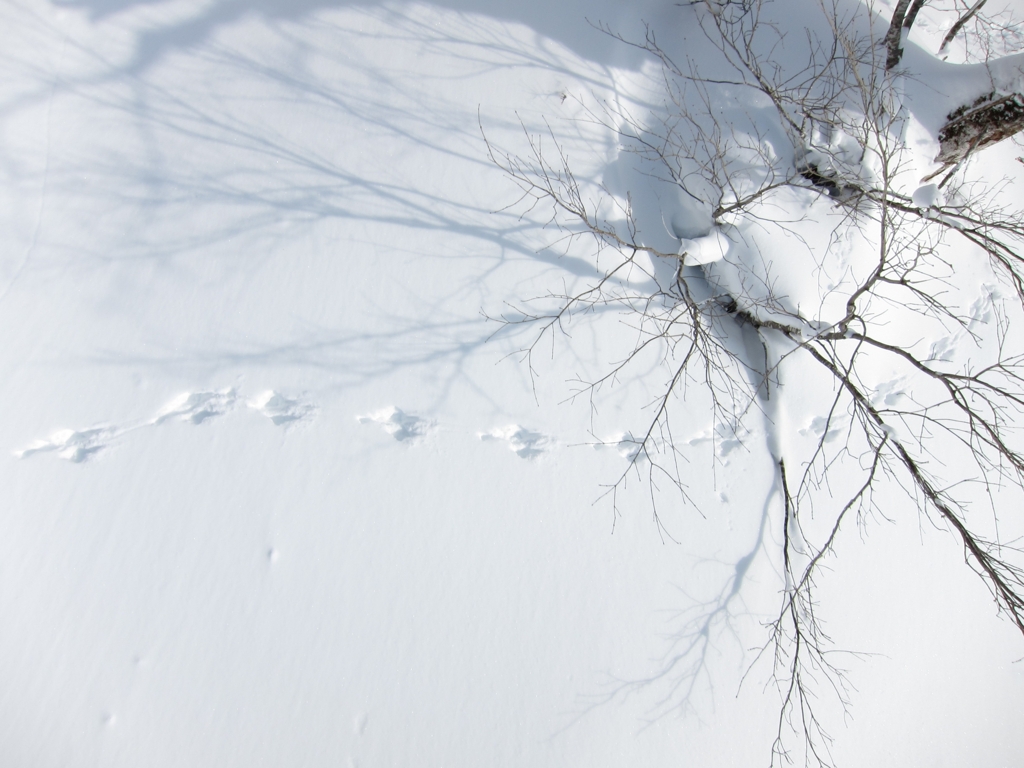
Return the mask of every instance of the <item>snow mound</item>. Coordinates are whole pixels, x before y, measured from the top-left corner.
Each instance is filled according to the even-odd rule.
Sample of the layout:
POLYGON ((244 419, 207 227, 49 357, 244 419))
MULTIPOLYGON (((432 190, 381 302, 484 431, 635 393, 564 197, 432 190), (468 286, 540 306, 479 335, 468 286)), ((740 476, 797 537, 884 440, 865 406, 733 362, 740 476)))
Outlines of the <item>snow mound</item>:
POLYGON ((719 228, 715 228, 707 235, 693 239, 681 239, 679 254, 688 265, 702 265, 720 261, 728 254, 732 244, 729 238, 725 236, 719 228))

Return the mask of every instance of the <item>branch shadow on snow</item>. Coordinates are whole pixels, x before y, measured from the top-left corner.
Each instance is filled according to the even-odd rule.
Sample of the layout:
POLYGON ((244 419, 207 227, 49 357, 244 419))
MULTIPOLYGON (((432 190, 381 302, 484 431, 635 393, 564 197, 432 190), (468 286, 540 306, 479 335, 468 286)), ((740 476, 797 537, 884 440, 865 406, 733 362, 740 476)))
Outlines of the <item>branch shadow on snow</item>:
MULTIPOLYGON (((416 185, 422 177, 383 156, 367 158, 348 146, 344 137, 293 135, 274 116, 291 108, 315 111, 325 125, 339 125, 373 138, 371 152, 389 142, 429 153, 436 162, 502 186, 506 182, 485 155, 475 103, 442 100, 421 87, 424 78, 441 77, 395 64, 391 69, 353 57, 349 43, 399 49, 415 46, 429 55, 454 57, 476 71, 516 68, 552 70, 607 86, 603 67, 565 60, 565 51, 519 46, 514 38, 502 39, 478 17, 463 13, 462 26, 438 30, 421 19, 388 9, 388 37, 368 36, 358 29, 317 21, 318 38, 311 43, 301 19, 328 4, 214 4, 189 28, 165 30, 164 43, 139 43, 154 57, 168 56, 172 49, 195 48, 199 61, 193 82, 175 75, 169 84, 151 69, 157 58, 127 66, 109 63, 98 76, 62 77, 50 90, 73 92, 119 123, 130 125, 135 141, 125 148, 112 144, 65 169, 51 168, 49 182, 95 211, 100 238, 74 245, 83 262, 104 270, 123 262, 149 261, 159 270, 174 274, 182 257, 199 250, 244 244, 230 260, 219 259, 218 269, 241 273, 257 271, 298 226, 377 227, 433 239, 451 236, 453 246, 443 254, 445 266, 462 259, 489 264, 486 271, 459 275, 442 293, 409 291, 402 308, 379 301, 380 331, 350 331, 308 321, 287 339, 233 338, 226 332, 215 346, 154 338, 143 356, 119 349, 100 354, 99 361, 111 365, 147 364, 173 369, 215 370, 221 362, 342 370, 338 386, 365 382, 402 368, 444 369, 450 383, 460 376, 466 361, 501 328, 449 308, 471 296, 477 310, 499 300, 488 287, 495 274, 515 262, 539 262, 569 279, 588 279, 598 273, 588 260, 558 249, 537 249, 547 239, 542 223, 502 210, 469 192, 453 200, 445 189, 416 185), (240 18, 245 12, 300 21, 271 28, 274 44, 271 51, 243 50, 215 39, 214 29, 240 18), (256 100, 232 93, 232 83, 257 84, 256 100), (109 211, 119 212, 130 225, 105 224, 109 211), (114 250, 103 240, 104 229, 116 230, 114 250), (228 77, 224 87, 204 76, 207 71, 228 77), (324 45, 325 29, 337 47, 324 45), (182 223, 168 235, 167 221, 182 223)), ((89 5, 97 19, 128 8, 127 2, 89 5)), ((497 130, 518 130, 520 126, 507 115, 487 120, 497 130)), ((581 30, 611 50, 615 41, 586 26, 581 30)), ((371 251, 378 243, 355 241, 345 245, 371 251)), ((101 54, 81 50, 96 63, 101 54)), ((52 84, 40 82, 40 94, 52 84)))
POLYGON ((653 726, 667 717, 690 714, 700 717, 705 705, 703 694, 716 688, 716 663, 731 655, 725 646, 731 642, 741 659, 749 647, 750 627, 758 624, 763 617, 756 606, 747 603, 747 591, 757 587, 758 574, 750 572, 765 567, 766 563, 755 564, 771 547, 770 523, 773 506, 778 503, 779 490, 773 487, 768 494, 758 519, 754 540, 747 551, 736 560, 704 560, 701 567, 711 567, 722 575, 713 582, 718 585, 713 593, 699 596, 686 587, 676 586, 687 607, 673 611, 671 621, 675 628, 665 639, 666 649, 661 657, 652 661, 654 671, 646 676, 628 678, 610 677, 603 692, 589 697, 589 703, 566 725, 566 729, 596 709, 627 698, 643 696, 647 702, 648 712, 645 728, 653 726))
MULTIPOLYGON (((648 19, 670 3, 649 1, 646 8, 631 6, 628 13, 623 12, 620 4, 606 0, 593 1, 570 0, 553 4, 537 2, 506 3, 495 0, 438 0, 431 5, 467 16, 476 15, 529 27, 542 37, 559 43, 583 58, 608 65, 636 67, 645 59, 639 52, 626 49, 590 27, 586 19, 608 22, 622 20, 631 24, 645 14, 648 19)), ((260 17, 272 25, 292 21, 300 21, 320 11, 344 8, 378 9, 397 18, 402 16, 404 4, 354 0, 218 0, 200 7, 197 12, 181 20, 152 29, 141 30, 137 36, 134 56, 122 71, 137 74, 173 52, 205 44, 221 28, 249 17, 260 17)), ((56 6, 84 11, 90 19, 97 21, 156 4, 157 0, 52 0, 56 6)))

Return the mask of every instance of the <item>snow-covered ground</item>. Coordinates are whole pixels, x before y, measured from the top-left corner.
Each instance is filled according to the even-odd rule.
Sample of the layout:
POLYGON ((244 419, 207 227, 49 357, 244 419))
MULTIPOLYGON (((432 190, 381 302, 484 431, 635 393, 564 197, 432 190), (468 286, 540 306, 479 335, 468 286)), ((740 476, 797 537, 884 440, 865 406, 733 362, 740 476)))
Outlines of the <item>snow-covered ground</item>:
MULTIPOLYGON (((582 179, 603 180, 617 161, 617 138, 586 118, 585 105, 605 100, 638 109, 659 80, 654 61, 595 28, 600 23, 636 40, 646 20, 666 40, 685 12, 666 0, 359 2, 316 0, 13 0, 0 6, 0 450, 0 766, 690 766, 766 764, 779 704, 764 666, 749 667, 778 599, 778 533, 768 521, 777 498, 770 455, 716 422, 696 394, 683 439, 691 448, 687 489, 703 512, 679 504, 662 515, 676 542, 662 536, 636 483, 616 519, 602 490, 623 471, 657 385, 636 376, 602 395, 598 414, 571 396, 571 378, 603 372, 621 341, 583 324, 530 374, 516 354, 524 339, 490 320, 515 303, 595 276, 587 241, 560 243, 541 212, 521 217, 514 185, 488 160, 484 139, 523 152, 524 131, 554 131, 582 179), (691 640, 705 650, 672 663, 691 640)), ((999 616, 951 537, 930 527, 907 501, 838 548, 835 573, 820 584, 830 632, 843 649, 877 655, 843 659, 855 687, 850 718, 832 721, 841 765, 1017 766, 1024 751, 1021 636, 999 616)), ((813 433, 814 413, 792 415, 813 433)))

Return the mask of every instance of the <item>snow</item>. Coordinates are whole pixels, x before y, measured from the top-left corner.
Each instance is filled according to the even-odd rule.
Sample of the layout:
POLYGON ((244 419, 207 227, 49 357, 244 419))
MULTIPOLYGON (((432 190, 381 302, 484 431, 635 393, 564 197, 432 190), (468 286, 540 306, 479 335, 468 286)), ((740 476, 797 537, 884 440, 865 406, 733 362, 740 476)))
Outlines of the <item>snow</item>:
POLYGON ((923 208, 927 208, 935 206, 941 202, 941 193, 937 184, 926 184, 915 190, 912 196, 913 205, 923 208))
MULTIPOLYGON (((698 390, 688 391, 678 440, 687 447, 686 483, 695 504, 662 507, 664 532, 651 521, 647 487, 634 471, 614 513, 604 490, 633 464, 658 382, 637 369, 589 402, 570 383, 605 370, 636 337, 621 317, 571 325, 572 344, 560 341, 522 362, 523 335, 486 319, 532 298, 585 285, 597 272, 587 241, 560 242, 543 213, 508 209, 518 190, 487 159, 483 138, 525 152, 524 132, 554 132, 582 182, 643 208, 640 234, 669 253, 681 250, 732 296, 768 284, 784 304, 826 321, 843 312, 839 288, 860 275, 858 243, 837 243, 834 263, 816 263, 799 238, 827 237, 843 213, 800 194, 780 201, 800 237, 761 227, 712 228, 708 211, 639 171, 616 137, 583 109, 604 102, 651 110, 661 71, 639 52, 594 29, 601 22, 635 40, 649 21, 668 44, 682 12, 674 2, 365 2, 182 0, 16 0, 0 7, 0 229, 0 322, 7 331, 0 361, 3 508, 0 520, 0 763, 39 766, 497 766, 748 765, 766 761, 779 704, 763 664, 749 671, 779 597, 777 506, 768 421, 751 430, 721 420, 698 390)), ((833 727, 840 764, 1011 765, 1024 750, 1015 715, 1024 705, 1019 638, 998 616, 948 534, 925 527, 907 502, 841 546, 823 587, 830 632, 848 648, 883 655, 852 664, 853 719, 833 727)), ((925 167, 941 106, 978 88, 979 76, 913 52, 906 56, 927 86, 907 94, 923 137, 917 166, 925 167)), ((800 442, 834 431, 809 407, 772 412, 800 442)), ((991 273, 963 272, 973 322, 991 322, 991 273)), ((818 402, 826 385, 812 377, 790 381, 794 403, 818 402)), ((896 397, 901 371, 877 370, 879 390, 896 397)), ((973 353, 965 333, 948 342, 955 360, 973 353)), ((993 147, 986 169, 1006 164, 1008 148, 993 147)), ((926 344, 945 343, 930 326, 926 344)))
POLYGON ((715 228, 705 236, 694 239, 681 239, 680 250, 680 255, 687 264, 703 265, 718 261, 725 257, 729 252, 731 245, 728 236, 724 234, 720 228, 715 228))

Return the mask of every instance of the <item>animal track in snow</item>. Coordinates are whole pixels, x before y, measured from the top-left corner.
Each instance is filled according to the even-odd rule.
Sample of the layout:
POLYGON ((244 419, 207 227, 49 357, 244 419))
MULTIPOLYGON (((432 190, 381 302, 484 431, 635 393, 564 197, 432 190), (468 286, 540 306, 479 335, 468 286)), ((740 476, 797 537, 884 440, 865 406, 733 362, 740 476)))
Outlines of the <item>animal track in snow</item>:
POLYGON ((494 429, 486 433, 478 434, 481 441, 504 440, 512 451, 522 458, 528 459, 537 457, 549 451, 552 446, 552 439, 540 433, 531 431, 517 425, 512 425, 502 428, 494 429))
POLYGON ((997 286, 985 283, 980 286, 982 295, 974 301, 969 311, 970 317, 969 330, 974 332, 979 324, 987 324, 995 320, 995 302, 1003 298, 1005 293, 997 286))
POLYGON ((389 434, 399 441, 403 441, 418 438, 427 434, 434 426, 433 422, 404 412, 396 406, 392 406, 373 413, 357 417, 359 423, 377 423, 389 434))
POLYGON ((826 442, 831 442, 841 436, 845 430, 849 419, 841 417, 833 417, 830 421, 827 417, 817 416, 813 418, 808 426, 798 431, 800 435, 806 437, 810 435, 817 439, 822 439, 826 442))
MULTIPOLYGON (((552 451, 562 445, 550 435, 528 429, 516 423, 476 433, 482 442, 502 442, 514 453, 522 459, 535 459, 552 451)), ((407 413, 393 405, 374 412, 355 417, 360 424, 377 424, 398 441, 414 441, 435 430, 438 426, 435 421, 407 413)), ((640 441, 628 432, 620 432, 601 442, 592 445, 596 448, 613 448, 628 461, 642 460, 640 441)))
POLYGON ((930 345, 928 360, 935 362, 955 362, 957 355, 963 346, 972 346, 977 342, 970 337, 979 331, 979 325, 986 325, 994 321, 996 317, 995 303, 1003 297, 1003 292, 1000 288, 986 283, 980 286, 981 295, 971 305, 968 311, 969 318, 966 329, 961 328, 951 335, 939 338, 930 345))
POLYGON ((88 460, 91 456, 105 448, 108 440, 116 436, 116 430, 106 427, 96 427, 79 431, 68 429, 61 430, 53 433, 49 439, 36 441, 33 445, 14 454, 19 458, 26 458, 32 454, 46 452, 55 452, 59 457, 75 463, 79 463, 88 460))
MULTIPOLYGON (((235 405, 238 396, 233 388, 214 391, 185 392, 173 399, 149 420, 125 425, 103 425, 81 430, 65 429, 54 432, 49 438, 36 441, 28 447, 15 452, 15 456, 23 459, 37 453, 54 453, 61 458, 77 463, 86 461, 109 446, 112 441, 134 430, 158 426, 170 420, 177 420, 197 425, 229 412, 235 405)), ((309 418, 317 409, 314 405, 298 399, 292 399, 270 390, 250 400, 247 404, 279 426, 309 418)))
POLYGON ((315 406, 298 399, 290 399, 271 389, 246 402, 248 406, 270 419, 276 426, 286 426, 308 418, 315 412, 315 406))
POLYGON ((906 396, 905 391, 906 385, 903 378, 897 378, 877 386, 870 398, 873 405, 877 407, 888 407, 896 405, 906 396))
POLYGON ((960 338, 960 334, 953 336, 949 336, 941 338, 931 344, 927 360, 933 362, 952 362, 958 349, 960 338))
POLYGON ((686 441, 687 446, 698 445, 710 441, 714 442, 716 453, 719 458, 724 458, 738 448, 743 447, 751 432, 741 425, 737 427, 720 422, 712 428, 708 428, 686 441))
POLYGON ((237 395, 232 387, 226 390, 186 393, 181 394, 162 409, 150 423, 157 426, 170 419, 176 419, 193 423, 198 425, 210 418, 222 415, 232 408, 237 395))
POLYGON ((631 432, 624 432, 612 436, 599 443, 595 444, 595 448, 604 448, 609 447, 613 448, 625 459, 630 462, 641 461, 646 457, 641 453, 642 447, 642 441, 634 437, 631 432))

